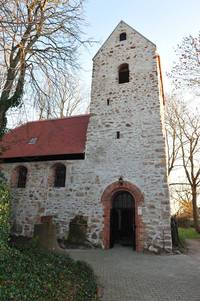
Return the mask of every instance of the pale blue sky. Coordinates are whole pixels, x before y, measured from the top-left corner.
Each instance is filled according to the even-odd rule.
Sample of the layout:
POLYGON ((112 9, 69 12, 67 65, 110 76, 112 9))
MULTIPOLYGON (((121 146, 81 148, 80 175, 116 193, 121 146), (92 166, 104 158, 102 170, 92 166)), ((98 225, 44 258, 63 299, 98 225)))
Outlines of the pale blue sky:
POLYGON ((161 58, 163 73, 170 70, 171 65, 174 59, 174 49, 178 43, 180 43, 183 37, 189 35, 189 34, 196 35, 200 29, 200 0, 167 0, 169 1, 154 0, 87 0, 85 8, 85 12, 86 20, 89 24, 85 30, 86 34, 96 40, 100 41, 100 45, 95 45, 88 51, 83 49, 81 64, 84 69, 83 76, 88 86, 90 85, 91 75, 92 58, 100 46, 113 30, 120 20, 123 20, 157 45, 158 53, 160 54, 161 58))

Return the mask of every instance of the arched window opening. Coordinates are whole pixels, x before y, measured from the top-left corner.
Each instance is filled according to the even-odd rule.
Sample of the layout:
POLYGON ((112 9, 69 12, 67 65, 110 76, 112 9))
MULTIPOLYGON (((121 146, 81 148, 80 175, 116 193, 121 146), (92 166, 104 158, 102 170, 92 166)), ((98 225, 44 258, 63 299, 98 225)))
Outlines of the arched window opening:
POLYGON ((120 65, 119 68, 119 84, 125 83, 129 82, 129 65, 125 63, 125 64, 120 65))
POLYGON ((17 187, 20 188, 24 188, 26 187, 27 177, 27 172, 28 172, 27 168, 23 166, 19 166, 18 169, 18 174, 17 187))
POLYGON ((123 41, 127 39, 127 34, 124 32, 120 34, 120 41, 123 41))
POLYGON ((54 187, 65 187, 66 173, 66 169, 65 165, 61 164, 56 164, 54 168, 54 187))

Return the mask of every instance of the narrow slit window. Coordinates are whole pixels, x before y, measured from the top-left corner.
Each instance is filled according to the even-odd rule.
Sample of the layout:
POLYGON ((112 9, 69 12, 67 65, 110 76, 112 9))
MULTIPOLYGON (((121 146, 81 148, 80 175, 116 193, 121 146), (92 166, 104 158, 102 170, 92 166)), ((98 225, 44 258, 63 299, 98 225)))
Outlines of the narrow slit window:
POLYGON ((117 131, 117 136, 116 134, 117 139, 120 139, 120 131, 117 131))
POLYGON ((111 105, 110 104, 110 99, 107 99, 107 106, 111 105))
POLYGON ((127 39, 127 34, 124 32, 120 34, 120 41, 123 41, 127 39))
POLYGON ((125 83, 129 82, 129 65, 125 63, 125 64, 120 65, 119 67, 118 74, 119 72, 118 76, 119 84, 125 83))

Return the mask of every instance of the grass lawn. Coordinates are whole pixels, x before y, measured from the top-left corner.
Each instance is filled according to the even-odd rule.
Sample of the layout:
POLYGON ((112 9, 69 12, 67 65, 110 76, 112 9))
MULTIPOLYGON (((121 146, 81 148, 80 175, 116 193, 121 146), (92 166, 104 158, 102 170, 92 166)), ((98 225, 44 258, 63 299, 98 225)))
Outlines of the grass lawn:
POLYGON ((183 228, 179 227, 178 231, 179 233, 179 237, 181 241, 181 242, 185 243, 185 240, 188 239, 195 239, 199 238, 200 240, 200 233, 197 233, 194 228, 183 228))
POLYGON ((91 268, 86 263, 72 260, 70 257, 63 255, 59 255, 32 248, 21 250, 15 248, 3 247, 2 248, 0 243, 0 300, 3 301, 97 301, 96 291, 97 293, 97 287, 96 278, 91 268))

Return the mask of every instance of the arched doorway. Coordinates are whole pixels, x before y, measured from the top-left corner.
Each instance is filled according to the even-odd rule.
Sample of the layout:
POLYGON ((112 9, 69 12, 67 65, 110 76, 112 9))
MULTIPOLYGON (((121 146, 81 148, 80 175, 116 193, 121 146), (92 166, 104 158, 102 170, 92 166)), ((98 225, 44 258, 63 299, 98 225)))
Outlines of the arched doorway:
POLYGON ((133 221, 132 225, 135 227, 135 231, 133 239, 133 247, 135 241, 135 249, 139 252, 143 251, 144 235, 144 228, 142 214, 142 209, 144 198, 142 193, 140 189, 135 185, 127 181, 120 181, 122 180, 111 183, 105 190, 102 195, 101 201, 103 206, 103 216, 104 220, 102 236, 103 240, 103 247, 108 250, 113 245, 111 240, 112 234, 111 232, 112 228, 111 224, 112 224, 111 218, 112 218, 111 212, 113 207, 113 203, 117 204, 119 205, 120 201, 114 202, 117 200, 114 198, 122 192, 127 192, 132 197, 133 201, 133 208, 134 212, 133 217, 133 221))
POLYGON ((110 247, 112 247, 116 244, 119 244, 123 246, 132 246, 135 250, 135 202, 133 197, 129 192, 125 191, 120 191, 115 194, 114 194, 112 202, 112 207, 110 211, 110 247))

